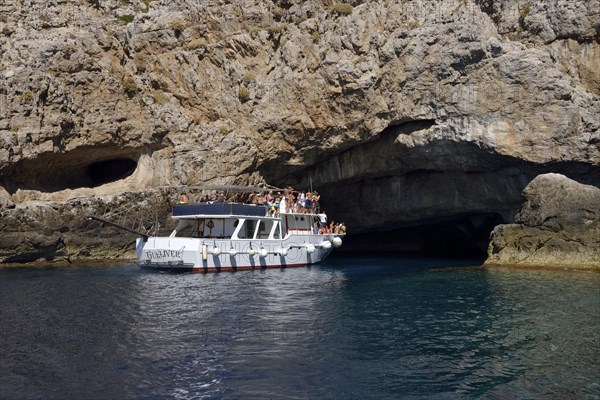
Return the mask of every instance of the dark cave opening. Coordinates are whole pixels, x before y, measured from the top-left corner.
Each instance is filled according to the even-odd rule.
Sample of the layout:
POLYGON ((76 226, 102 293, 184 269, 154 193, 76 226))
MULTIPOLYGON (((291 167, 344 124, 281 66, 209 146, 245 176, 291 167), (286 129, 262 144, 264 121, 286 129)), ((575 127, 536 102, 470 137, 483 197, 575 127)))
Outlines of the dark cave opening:
POLYGON ((92 187, 98 186, 125 178, 129 176, 135 171, 137 164, 134 160, 127 158, 106 160, 93 163, 87 166, 86 171, 87 176, 89 177, 90 185, 92 187))
POLYGON ((354 234, 350 231, 344 240, 344 244, 338 251, 343 252, 362 252, 413 254, 419 256, 476 260, 485 261, 490 234, 496 225, 507 222, 498 214, 491 213, 489 214, 469 214, 443 221, 430 221, 421 225, 404 227, 385 231, 358 233, 354 234))
POLYGON ((107 151, 85 156, 85 151, 71 153, 44 155, 34 160, 27 160, 16 165, 8 176, 0 181, 9 193, 15 193, 18 189, 27 190, 36 190, 42 192, 49 193, 67 189, 92 188, 124 179, 133 174, 137 167, 137 155, 123 151, 115 151, 111 154, 106 155, 107 151))

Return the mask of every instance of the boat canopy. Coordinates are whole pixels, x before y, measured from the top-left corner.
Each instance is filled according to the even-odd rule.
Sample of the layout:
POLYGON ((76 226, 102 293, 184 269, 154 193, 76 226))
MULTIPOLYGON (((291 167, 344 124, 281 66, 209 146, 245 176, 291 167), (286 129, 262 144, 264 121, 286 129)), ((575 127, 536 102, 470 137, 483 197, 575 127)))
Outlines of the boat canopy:
POLYGON ((228 184, 230 185, 203 185, 187 186, 183 187, 184 189, 195 190, 204 190, 215 191, 234 192, 247 193, 256 192, 263 192, 271 190, 277 190, 281 191, 284 190, 274 187, 247 186, 228 184))
POLYGON ((195 204, 173 205, 173 217, 192 217, 200 215, 207 216, 246 216, 263 217, 267 215, 267 208, 263 205, 232 203, 219 203, 203 204, 195 204))

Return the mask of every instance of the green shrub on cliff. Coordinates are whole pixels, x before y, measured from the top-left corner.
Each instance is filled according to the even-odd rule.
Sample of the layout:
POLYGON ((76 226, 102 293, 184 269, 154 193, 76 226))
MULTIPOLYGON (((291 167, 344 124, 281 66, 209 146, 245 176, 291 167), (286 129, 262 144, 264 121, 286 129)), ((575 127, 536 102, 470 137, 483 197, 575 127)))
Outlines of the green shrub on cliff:
POLYGON ((138 89, 137 85, 135 81, 132 77, 129 77, 125 79, 122 83, 126 93, 131 97, 135 95, 138 91, 138 89))
POLYGON ((286 10, 278 6, 275 6, 273 10, 273 14, 276 18, 276 19, 280 20, 284 17, 286 10))
POLYGON ((33 93, 28 91, 29 92, 26 92, 22 93, 21 98, 23 101, 24 102, 32 102, 34 98, 33 93))
POLYGON ((532 4, 531 2, 527 2, 520 8, 520 12, 518 21, 520 29, 524 29, 524 23, 525 19, 529 14, 531 10, 532 4))
POLYGON ((266 27, 265 30, 269 32, 270 33, 279 33, 285 30, 289 25, 289 23, 283 23, 279 24, 266 27))
POLYGON ((335 13, 342 15, 348 15, 352 13, 354 8, 351 4, 345 3, 335 3, 331 6, 331 10, 335 13))
POLYGON ((177 21, 172 21, 169 26, 173 30, 182 32, 189 27, 190 24, 187 21, 183 20, 175 20, 177 21))
POLYGON ((119 16, 118 19, 122 22, 126 24, 130 23, 134 20, 134 16, 129 14, 127 14, 125 15, 119 16))
POLYGON ((163 92, 158 90, 154 90, 152 94, 155 102, 157 104, 164 104, 168 102, 169 101, 169 97, 163 92))
POLYGON ((249 89, 244 86, 240 86, 238 94, 239 99, 243 102, 248 100, 250 96, 250 93, 249 89))
POLYGON ((255 81, 257 77, 255 72, 251 71, 246 71, 248 72, 245 72, 242 79, 244 83, 248 84, 253 82, 255 81))

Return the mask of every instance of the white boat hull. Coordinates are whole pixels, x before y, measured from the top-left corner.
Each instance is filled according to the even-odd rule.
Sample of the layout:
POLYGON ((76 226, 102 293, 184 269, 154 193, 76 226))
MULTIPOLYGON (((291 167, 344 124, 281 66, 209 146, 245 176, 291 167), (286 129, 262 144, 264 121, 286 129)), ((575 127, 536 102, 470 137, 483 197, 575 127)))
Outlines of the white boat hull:
POLYGON ((146 239, 139 238, 136 243, 136 251, 140 267, 150 269, 180 271, 198 270, 207 272, 252 269, 302 266, 318 263, 328 256, 336 245, 341 244, 341 235, 321 234, 292 234, 281 240, 219 239, 176 237, 150 237, 146 239))

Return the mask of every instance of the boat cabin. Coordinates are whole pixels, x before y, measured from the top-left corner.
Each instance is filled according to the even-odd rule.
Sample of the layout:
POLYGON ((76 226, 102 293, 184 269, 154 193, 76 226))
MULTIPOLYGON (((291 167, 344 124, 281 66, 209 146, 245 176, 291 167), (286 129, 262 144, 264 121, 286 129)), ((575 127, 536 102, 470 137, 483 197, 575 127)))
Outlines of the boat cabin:
POLYGON ((177 237, 223 239, 264 239, 279 240, 290 234, 311 234, 318 233, 320 219, 318 215, 312 214, 282 214, 278 217, 269 216, 267 208, 261 205, 256 205, 233 203, 199 203, 201 204, 177 205, 173 207, 173 218, 179 220, 178 224, 170 236, 177 237))
POLYGON ((171 237, 213 238, 214 239, 282 239, 280 220, 273 218, 264 218, 260 219, 251 217, 210 217, 202 218, 198 217, 196 218, 185 218, 181 219, 171 237))

